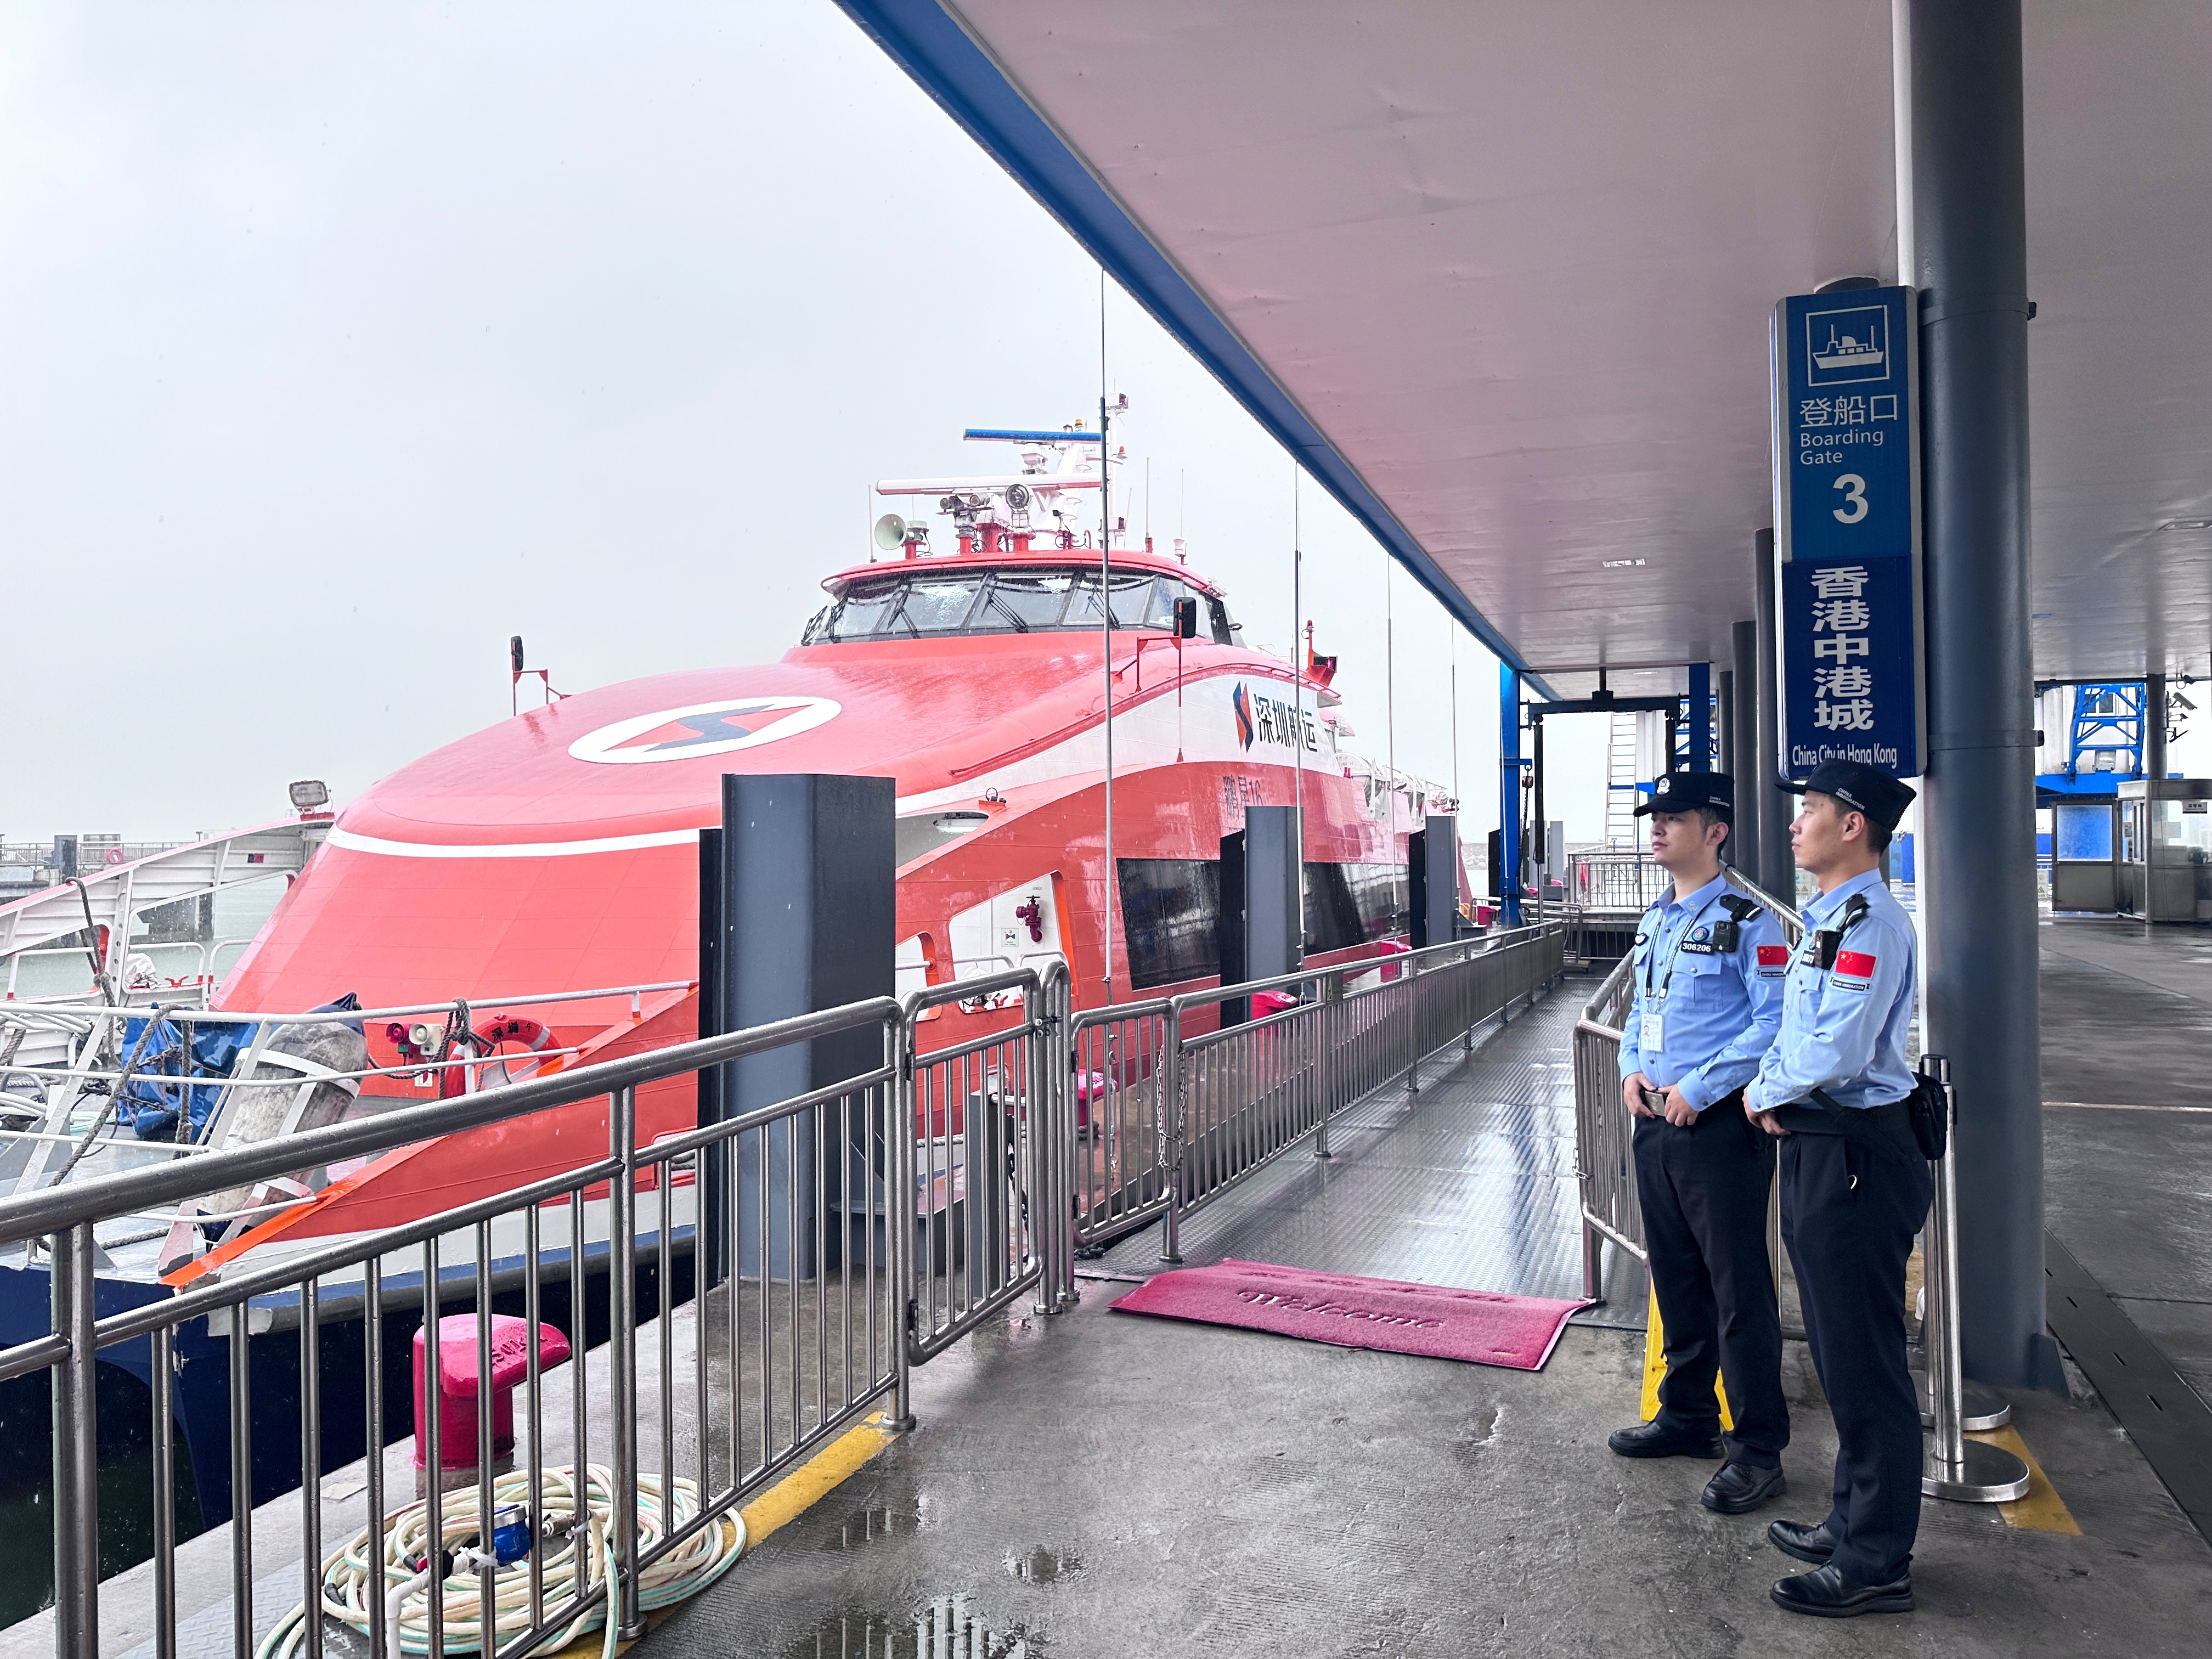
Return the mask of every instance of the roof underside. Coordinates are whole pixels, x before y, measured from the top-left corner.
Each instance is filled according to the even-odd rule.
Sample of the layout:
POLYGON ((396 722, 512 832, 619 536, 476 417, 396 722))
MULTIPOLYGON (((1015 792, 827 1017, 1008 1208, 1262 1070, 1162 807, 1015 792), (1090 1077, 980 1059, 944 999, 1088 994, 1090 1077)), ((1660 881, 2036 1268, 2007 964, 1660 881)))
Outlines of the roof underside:
MULTIPOLYGON (((1765 339, 1774 301, 1849 273, 1896 278, 1888 4, 1710 0, 1693 5, 1429 0, 1356 8, 1323 0, 1121 0, 1111 8, 1040 7, 1018 0, 843 0, 844 4, 1476 631, 1570 697, 1595 684, 1594 669, 1727 659, 1729 625, 1751 615, 1753 533, 1771 521, 1765 339)), ((2212 533, 2160 526, 2212 515, 2211 108, 2200 87, 2212 50, 2212 6, 2028 0, 2026 31, 2035 582, 2036 671, 2044 677, 2205 672, 2212 644, 2212 533)), ((1679 688, 1673 666, 1613 676, 1621 691, 1679 688)))

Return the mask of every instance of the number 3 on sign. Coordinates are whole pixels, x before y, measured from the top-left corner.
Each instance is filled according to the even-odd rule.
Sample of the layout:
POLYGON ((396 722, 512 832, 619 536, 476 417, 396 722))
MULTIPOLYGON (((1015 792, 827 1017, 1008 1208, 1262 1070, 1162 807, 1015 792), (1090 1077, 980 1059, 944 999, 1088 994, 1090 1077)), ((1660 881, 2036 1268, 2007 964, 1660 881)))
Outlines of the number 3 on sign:
POLYGON ((1869 511, 1869 503, 1865 495, 1865 480, 1858 475, 1846 474, 1835 478, 1832 488, 1845 491, 1847 506, 1832 510, 1832 515, 1839 523, 1852 524, 1862 520, 1869 511))

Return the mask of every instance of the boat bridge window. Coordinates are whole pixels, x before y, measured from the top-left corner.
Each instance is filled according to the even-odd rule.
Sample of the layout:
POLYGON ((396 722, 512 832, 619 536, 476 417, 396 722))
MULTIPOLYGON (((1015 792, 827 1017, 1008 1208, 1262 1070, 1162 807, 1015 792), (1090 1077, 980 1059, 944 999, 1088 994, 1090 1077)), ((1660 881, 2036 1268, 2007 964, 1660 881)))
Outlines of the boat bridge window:
POLYGON ((1029 569, 988 571, 902 571, 858 580, 808 623, 801 644, 1038 631, 1096 629, 1109 607, 1114 628, 1170 629, 1176 601, 1188 596, 1204 601, 1214 643, 1232 644, 1237 629, 1222 600, 1194 588, 1176 576, 1115 572, 1103 606, 1099 572, 1092 569, 1029 569))

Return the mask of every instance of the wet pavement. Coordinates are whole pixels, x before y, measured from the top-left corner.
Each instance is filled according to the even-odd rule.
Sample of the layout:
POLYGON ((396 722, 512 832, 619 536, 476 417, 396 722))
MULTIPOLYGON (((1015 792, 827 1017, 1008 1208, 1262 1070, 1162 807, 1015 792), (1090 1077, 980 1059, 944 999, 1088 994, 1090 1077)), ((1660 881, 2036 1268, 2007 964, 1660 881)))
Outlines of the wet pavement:
MULTIPOLYGON (((1784 1352, 1796 1440, 1784 1456, 1793 1493, 1757 1516, 1723 1517, 1695 1502, 1712 1465, 1685 1461, 1628 1463, 1605 1450, 1604 1436, 1637 1416, 1640 1333, 1571 1327, 1540 1374, 1308 1344, 1241 1330, 1110 1316, 1127 1284, 1092 1280, 1080 1308, 994 1323, 914 1376, 918 1426, 647 1638, 658 1651, 725 1655, 2012 1654, 2201 1652, 2212 1612, 2212 1552, 2078 1370, 2069 1397, 2011 1395, 2018 1429, 2080 1533, 2030 1529, 1989 1507, 1925 1505, 1916 1577, 1919 1609, 1907 1615, 1840 1622, 1807 1620, 1779 1611, 1765 1595, 1774 1578, 1799 1569, 1764 1540, 1771 1516, 1817 1519, 1834 1449, 1826 1411, 1801 1342, 1784 1352)), ((1379 1096, 1318 1172, 1302 1151, 1193 1222, 1184 1242, 1194 1261, 1229 1253, 1336 1270, 1462 1283, 1465 1274, 1510 1274, 1476 1287, 1557 1294, 1573 1235, 1564 1032, 1547 1036, 1591 982, 1571 981, 1502 1039, 1417 1099, 1379 1096), (1518 1212, 1454 1216, 1436 1194, 1484 1170, 1510 1170, 1523 1189, 1518 1212), (1560 1041, 1558 1054, 1520 1053, 1521 1043, 1560 1041)), ((2130 1181, 2177 1227, 2191 1213, 2184 1178, 2169 1193, 2142 1172, 2160 1155, 2136 1131, 2069 1127, 2087 1110, 2051 1112, 2052 1228, 2088 1252, 2102 1239, 2114 1292, 2132 1310, 2203 1294, 2197 1255, 2150 1258, 2100 1218, 2130 1181)), ((1157 1235, 1127 1242, 1093 1270, 1146 1271, 1157 1235)), ((1599 1315, 1632 1324, 1641 1276, 1608 1274, 1613 1306, 1599 1315)))
MULTIPOLYGON (((655 1629, 647 1652, 743 1656, 911 1652, 915 1623, 951 1607, 988 1637, 975 1651, 1079 1655, 2084 1653, 2194 1653, 2212 1602, 2212 1554, 2094 1399, 2014 1395, 2019 1427, 2084 1530, 2081 1536, 2014 1529, 1986 1508, 1928 1504, 1916 1572, 1922 1606, 1914 1614, 1831 1625, 1781 1613, 1765 1592, 1795 1565, 1763 1542, 1765 1516, 1717 1517, 1695 1504, 1710 1463, 1617 1460, 1603 1437, 1635 1417, 1642 1346, 1633 1333, 1570 1328, 1545 1372, 1528 1374, 1310 1344, 1253 1333, 1111 1316, 1119 1285, 1092 1284, 1073 1314, 996 1324, 915 1375, 918 1429, 759 1548, 741 1570, 655 1629), (831 1623, 878 1633, 874 1647, 816 1645, 831 1623)), ((1801 1344, 1784 1360, 1797 1439, 1784 1457, 1794 1489, 1771 1513, 1817 1519, 1834 1443, 1801 1344)))

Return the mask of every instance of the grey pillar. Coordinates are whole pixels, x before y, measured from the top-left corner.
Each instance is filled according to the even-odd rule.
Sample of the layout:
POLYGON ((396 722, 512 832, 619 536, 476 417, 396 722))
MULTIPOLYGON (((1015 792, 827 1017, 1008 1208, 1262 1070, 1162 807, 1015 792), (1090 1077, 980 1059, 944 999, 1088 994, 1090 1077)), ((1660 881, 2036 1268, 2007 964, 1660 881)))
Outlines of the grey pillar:
POLYGON ((1926 1048, 1950 1058, 1958 1090, 1958 1240, 1964 1366, 1969 1377, 1996 1385, 2064 1387, 2045 1311, 2028 523, 2029 450, 2021 9, 2017 0, 1952 0, 1911 7, 1909 60, 1912 258, 1905 279, 1919 288, 1929 753, 1922 820, 1926 1048))
POLYGON ((2166 738, 2167 682, 2163 672, 2147 676, 2143 703, 2143 775, 2155 780, 2166 777, 2169 765, 2166 738))
POLYGON ((1755 884, 1765 886, 1759 863, 1759 821, 1762 794, 1756 784, 1758 653, 1756 622, 1744 621, 1732 625, 1734 704, 1730 772, 1735 780, 1735 824, 1730 842, 1738 871, 1755 884))
POLYGON ((1415 949, 1451 942, 1456 936, 1458 857, 1455 817, 1446 815, 1427 815, 1424 829, 1409 837, 1409 885, 1412 911, 1411 943, 1415 949))
POLYGON ((1775 548, 1771 528, 1755 533, 1757 659, 1756 701, 1756 738, 1752 757, 1737 781, 1739 801, 1747 791, 1757 795, 1759 804, 1758 831, 1761 884, 1776 896, 1794 903, 1796 870, 1788 828, 1796 813, 1796 799, 1775 786, 1779 772, 1778 661, 1775 548))
POLYGON ((1302 869, 1297 848, 1295 809, 1285 806, 1246 808, 1244 859, 1245 895, 1245 978, 1252 981, 1297 972, 1303 963, 1302 869))
MULTIPOLYGON (((895 993, 895 779, 819 775, 724 775, 716 1026, 724 1033, 895 993)), ((815 1126, 799 1119, 735 1137, 739 1211, 736 1258, 743 1277, 761 1273, 761 1160, 768 1162, 768 1272, 807 1278, 816 1271, 816 1196, 840 1199, 849 1177, 880 1180, 886 1171, 852 1159, 828 1139, 834 1167, 815 1174, 815 1126), (799 1255, 791 1257, 794 1224, 799 1255)), ((732 1061, 714 1091, 713 1106, 727 1118, 878 1068, 884 1061, 879 1029, 867 1026, 732 1061)), ((857 1144, 866 1145, 866 1117, 856 1113, 852 1127, 857 1144)), ((844 1241, 835 1224, 825 1230, 834 1253, 844 1241)))

